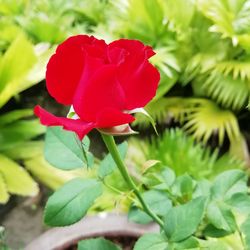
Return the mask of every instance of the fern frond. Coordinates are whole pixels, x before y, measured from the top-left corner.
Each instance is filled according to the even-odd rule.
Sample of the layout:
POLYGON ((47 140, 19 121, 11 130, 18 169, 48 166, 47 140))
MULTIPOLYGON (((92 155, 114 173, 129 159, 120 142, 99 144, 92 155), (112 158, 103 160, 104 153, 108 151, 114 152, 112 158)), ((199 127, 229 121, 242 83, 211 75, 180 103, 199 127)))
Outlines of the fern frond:
POLYGON ((240 0, 236 1, 224 0, 213 0, 209 1, 205 0, 200 0, 197 2, 197 6, 202 13, 214 23, 211 25, 210 30, 212 32, 222 33, 222 38, 231 38, 233 45, 241 44, 247 51, 250 47, 249 43, 250 41, 250 32, 249 34, 250 20, 249 16, 250 14, 250 0, 240 0))
POLYGON ((163 1, 164 5, 164 10, 169 21, 174 26, 176 31, 179 33, 184 33, 181 31, 186 31, 186 30, 190 25, 191 21, 194 16, 196 8, 193 0, 169 0, 167 1, 163 1))
POLYGON ((212 151, 208 148, 203 147, 202 144, 196 143, 194 138, 185 134, 181 129, 171 129, 165 131, 161 137, 154 137, 144 142, 134 139, 129 140, 129 148, 131 149, 128 153, 128 158, 141 167, 142 162, 151 159, 159 160, 165 165, 173 169, 177 175, 181 175, 187 172, 197 178, 202 178, 204 177, 209 178, 225 170, 233 168, 241 168, 245 165, 242 162, 226 154, 221 157, 218 156, 218 150, 212 151), (141 152, 138 156, 137 152, 141 152))
MULTIPOLYGON (((234 110, 238 110, 241 108, 246 106, 250 95, 250 87, 249 80, 241 80, 238 75, 245 76, 250 74, 247 70, 241 70, 241 68, 234 68, 231 66, 225 67, 223 63, 217 65, 213 71, 208 75, 203 76, 200 80, 204 82, 202 87, 207 94, 207 95, 211 97, 226 108, 231 108, 234 110), (230 73, 231 70, 231 75, 230 73)), ((246 66, 248 65, 243 65, 246 66)))
MULTIPOLYGON (((195 98, 169 97, 171 98, 161 98, 157 101, 153 102, 146 107, 147 112, 155 119, 157 123, 164 123, 168 122, 171 118, 180 123, 183 124, 183 128, 188 132, 192 134, 198 140, 202 140, 205 144, 209 140, 212 135, 218 135, 218 142, 220 146, 223 142, 227 135, 232 144, 240 135, 240 131, 237 119, 233 113, 229 110, 223 109, 219 107, 216 103, 207 99, 195 98)), ((149 124, 146 120, 139 116, 137 122, 141 126, 149 126, 149 124)))
POLYGON ((211 101, 204 99, 190 99, 187 101, 188 105, 185 109, 186 117, 186 122, 184 127, 188 132, 192 133, 194 137, 206 143, 211 136, 211 135, 216 134, 218 135, 218 140, 219 144, 222 144, 226 134, 232 143, 239 135, 240 137, 240 132, 237 120, 235 116, 231 111, 222 109, 215 103, 211 101))
POLYGON ((174 50, 177 48, 171 47, 160 47, 162 48, 157 48, 154 50, 156 53, 152 58, 150 61, 156 66, 165 74, 170 78, 173 78, 175 72, 180 72, 181 70, 180 62, 179 62, 177 57, 174 52, 174 50))
POLYGON ((218 63, 215 68, 215 71, 221 73, 226 76, 231 75, 232 75, 233 79, 240 79, 243 81, 247 80, 250 81, 250 61, 229 60, 228 60, 227 61, 223 61, 218 63))

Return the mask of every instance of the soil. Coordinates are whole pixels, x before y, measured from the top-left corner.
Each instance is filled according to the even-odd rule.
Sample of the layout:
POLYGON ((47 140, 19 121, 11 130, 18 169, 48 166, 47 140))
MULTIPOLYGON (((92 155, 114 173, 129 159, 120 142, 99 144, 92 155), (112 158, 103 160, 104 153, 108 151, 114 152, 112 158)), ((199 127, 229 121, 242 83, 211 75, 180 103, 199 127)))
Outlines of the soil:
POLYGON ((40 206, 35 207, 35 206, 30 205, 30 199, 24 199, 19 201, 19 203, 3 217, 1 218, 2 220, 1 225, 5 227, 6 231, 5 233, 6 237, 6 242, 9 247, 13 250, 17 250, 21 249, 28 243, 45 231, 45 227, 42 222, 43 220, 43 208, 40 206))

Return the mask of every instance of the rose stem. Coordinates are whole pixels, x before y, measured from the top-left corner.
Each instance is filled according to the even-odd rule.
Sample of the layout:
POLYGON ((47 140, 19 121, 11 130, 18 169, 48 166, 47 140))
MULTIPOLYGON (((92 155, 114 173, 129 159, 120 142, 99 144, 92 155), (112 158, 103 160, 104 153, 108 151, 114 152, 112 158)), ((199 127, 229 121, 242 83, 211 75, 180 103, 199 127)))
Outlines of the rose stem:
POLYGON ((101 133, 104 142, 106 146, 117 166, 121 174, 128 185, 134 192, 141 204, 144 210, 153 220, 159 224, 162 229, 164 225, 164 224, 162 220, 151 210, 145 202, 140 193, 140 192, 130 176, 124 163, 121 158, 119 153, 114 139, 113 136, 108 135, 101 133))

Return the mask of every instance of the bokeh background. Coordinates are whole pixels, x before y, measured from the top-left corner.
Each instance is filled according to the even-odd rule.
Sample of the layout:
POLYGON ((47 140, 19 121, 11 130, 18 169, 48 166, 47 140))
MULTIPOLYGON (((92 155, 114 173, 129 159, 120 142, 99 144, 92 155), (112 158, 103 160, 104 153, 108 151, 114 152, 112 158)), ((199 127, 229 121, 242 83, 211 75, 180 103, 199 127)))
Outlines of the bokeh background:
MULTIPOLYGON (((157 53, 151 60, 161 73, 161 79, 156 98, 145 108, 156 121, 159 137, 155 134, 150 123, 144 116, 137 115, 137 120, 134 124, 134 129, 140 131, 140 135, 129 139, 129 149, 128 160, 130 165, 140 165, 145 159, 158 159, 175 170, 178 176, 187 172, 196 178, 211 178, 226 169, 241 168, 248 170, 249 165, 250 125, 249 105, 250 95, 250 0, 70 0, 0 0, 0 218, 0 222, 6 229, 8 243, 14 247, 23 246, 46 229, 42 222, 42 210, 48 195, 67 181, 77 176, 92 175, 91 170, 65 171, 54 168, 44 159, 43 152, 45 128, 39 124, 38 120, 33 115, 33 108, 37 103, 58 115, 66 115, 68 111, 55 103, 47 93, 44 79, 47 62, 58 44, 71 35, 82 34, 91 34, 108 42, 121 38, 139 39, 146 44, 151 45, 157 53)), ((113 194, 109 193, 96 204, 92 212, 114 209, 113 194)), ((89 135, 95 146, 91 148, 97 160, 103 156, 103 146, 95 132, 89 135)), ((119 205, 115 209, 126 210, 126 201, 119 200, 119 205)), ((114 185, 118 185, 120 176, 112 176, 114 185)))

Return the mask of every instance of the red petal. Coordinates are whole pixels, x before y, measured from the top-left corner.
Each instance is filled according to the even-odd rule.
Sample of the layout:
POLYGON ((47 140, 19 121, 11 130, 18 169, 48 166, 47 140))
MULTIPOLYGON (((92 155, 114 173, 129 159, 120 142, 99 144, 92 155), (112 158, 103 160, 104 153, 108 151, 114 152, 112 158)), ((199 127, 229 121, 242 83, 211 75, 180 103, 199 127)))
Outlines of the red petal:
POLYGON ((146 46, 141 42, 137 40, 121 39, 120 39, 113 42, 108 45, 109 50, 111 50, 115 48, 119 48, 124 49, 131 54, 131 55, 137 53, 135 54, 141 53, 141 52, 145 54, 147 58, 148 58, 152 57, 155 53, 150 46, 146 46))
MULTIPOLYGON (((135 40, 131 40, 121 39, 110 44, 108 50, 114 54, 114 49, 118 47, 118 48, 122 48, 129 52, 129 55, 126 55, 124 61, 118 65, 118 79, 124 91, 125 95, 126 102, 125 109, 130 110, 143 107, 155 96, 158 85, 160 79, 160 75, 157 69, 148 62, 148 58, 152 56, 154 53, 151 47, 145 46, 140 42, 135 40)), ((117 53, 117 57, 121 59, 121 52, 117 53)), ((111 56, 114 58, 114 55, 111 56)))
POLYGON ((111 108, 119 110, 124 110, 125 106, 124 94, 122 89, 117 79, 117 67, 113 65, 107 65, 100 68, 94 75, 87 84, 81 81, 81 91, 78 90, 76 91, 81 93, 74 100, 73 105, 74 109, 79 116, 84 120, 89 121, 96 121, 97 115, 107 108, 111 108))
POLYGON ((125 113, 123 113, 117 109, 107 108, 106 109, 99 113, 97 117, 97 127, 100 128, 104 128, 116 126, 133 122, 135 119, 132 115, 125 113))
POLYGON ((55 54, 51 58, 47 66, 46 79, 47 87, 50 95, 56 99, 56 101, 62 104, 68 105, 72 104, 73 98, 80 80, 82 77, 85 66, 87 64, 85 56, 87 51, 89 56, 97 57, 101 60, 106 60, 106 46, 107 46, 103 40, 98 40, 93 37, 91 37, 84 35, 77 35, 69 38, 58 47, 55 54))
MULTIPOLYGON (((126 110, 130 110, 143 107, 156 95, 156 92, 160 78, 160 75, 157 69, 145 60, 144 62, 138 62, 138 64, 130 64, 126 63, 122 64, 119 68, 119 75, 118 77, 125 94, 126 98, 126 110)), ((134 62, 139 59, 134 58, 134 62)))
POLYGON ((34 112, 37 117, 39 117, 42 124, 48 126, 63 126, 64 129, 67 130, 75 132, 78 136, 80 140, 91 130, 95 127, 95 124, 82 121, 79 119, 75 120, 63 117, 57 117, 50 113, 45 110, 39 106, 38 105, 34 107, 34 112))

